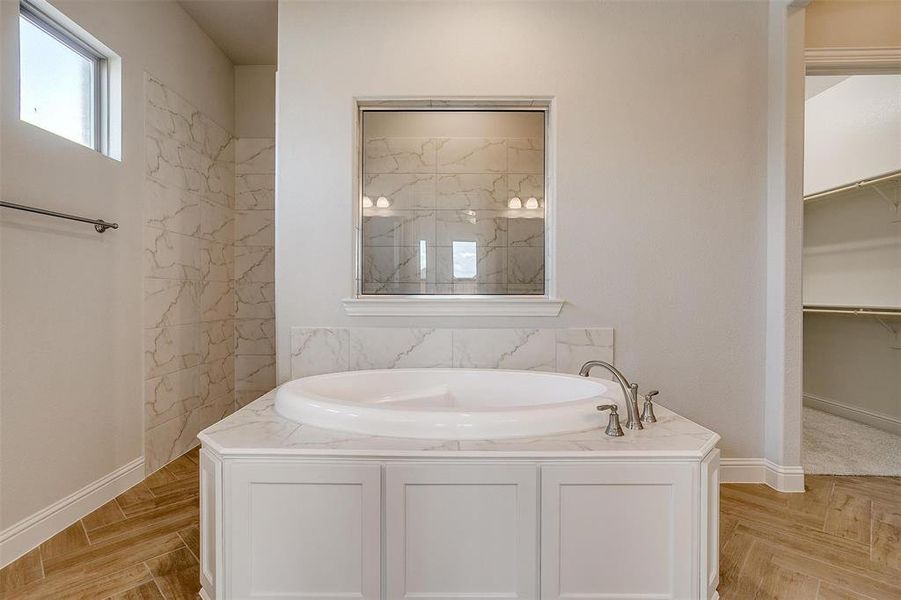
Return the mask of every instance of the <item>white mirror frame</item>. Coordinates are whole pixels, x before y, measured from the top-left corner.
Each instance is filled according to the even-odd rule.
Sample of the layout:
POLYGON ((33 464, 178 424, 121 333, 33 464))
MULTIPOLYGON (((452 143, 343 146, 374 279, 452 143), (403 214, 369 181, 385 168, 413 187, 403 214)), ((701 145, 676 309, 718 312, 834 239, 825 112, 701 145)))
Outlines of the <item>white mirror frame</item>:
POLYGON ((347 315, 365 316, 558 316, 565 301, 557 298, 555 261, 556 161, 554 102, 551 97, 497 97, 367 98, 359 97, 354 99, 354 129, 353 160, 354 182, 353 217, 354 261, 352 267, 352 287, 355 295, 342 301, 347 315), (497 110, 544 111, 545 118, 545 295, 362 295, 362 134, 362 115, 364 111, 432 111, 437 110, 497 110))

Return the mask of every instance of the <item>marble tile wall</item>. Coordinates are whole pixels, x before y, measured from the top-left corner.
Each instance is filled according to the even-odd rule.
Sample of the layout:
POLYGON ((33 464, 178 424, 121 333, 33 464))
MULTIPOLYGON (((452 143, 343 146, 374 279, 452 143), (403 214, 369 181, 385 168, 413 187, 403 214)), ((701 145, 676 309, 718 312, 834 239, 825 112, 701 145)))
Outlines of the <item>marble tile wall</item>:
POLYGON ((144 392, 145 468, 149 474, 195 445, 197 432, 233 411, 235 403, 234 380, 235 326, 234 253, 235 231, 235 147, 233 135, 152 76, 145 77, 145 177, 143 194, 144 216, 144 392))
POLYGON ((362 192, 375 205, 363 208, 363 240, 362 291, 368 294, 544 294, 544 146, 541 138, 413 138, 385 137, 365 139, 362 192), (453 242, 475 242, 476 277, 454 266, 453 242), (537 209, 510 209, 507 201, 517 196, 523 204, 532 196, 540 203, 537 209), (391 202, 389 207, 376 207, 379 196, 391 202))
POLYGON ((236 306, 235 323, 235 369, 236 399, 238 406, 242 406, 271 390, 276 384, 275 366, 274 295, 274 205, 275 141, 271 138, 247 139, 237 139, 236 147, 235 276, 236 306))
POLYGON ((557 329, 445 329, 411 328, 313 328, 294 327, 291 331, 291 377, 295 378, 338 371, 388 368, 431 367, 518 369, 576 373, 585 361, 596 359, 612 362, 614 357, 614 332, 612 328, 557 329))

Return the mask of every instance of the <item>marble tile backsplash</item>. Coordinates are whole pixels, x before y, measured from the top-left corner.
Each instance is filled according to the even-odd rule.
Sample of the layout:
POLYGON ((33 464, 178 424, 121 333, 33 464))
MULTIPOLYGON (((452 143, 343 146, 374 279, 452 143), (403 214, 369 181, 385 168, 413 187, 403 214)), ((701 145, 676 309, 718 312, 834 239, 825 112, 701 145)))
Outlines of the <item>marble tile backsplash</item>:
POLYGON ((383 137, 367 139, 364 144, 362 192, 374 203, 382 196, 391 204, 387 207, 364 207, 362 222, 363 249, 362 290, 368 294, 504 294, 542 294, 545 286, 544 257, 544 147, 542 138, 418 138, 383 137), (452 258, 456 242, 475 244, 475 262, 457 252, 457 269, 452 258), (537 199, 540 207, 512 209, 507 204, 512 197, 537 199), (468 260, 468 268, 460 268, 460 260, 468 260))
POLYGON ((144 420, 145 470, 151 473, 195 445, 197 432, 235 410, 235 295, 234 266, 235 220, 235 143, 232 134, 152 76, 145 77, 145 172, 143 196, 144 215, 143 248, 145 355, 144 420))
POLYGON ((350 370, 427 367, 518 369, 576 373, 585 361, 596 359, 612 362, 614 357, 614 333, 612 328, 546 329, 460 329, 410 328, 312 328, 294 327, 291 331, 291 378, 350 370))

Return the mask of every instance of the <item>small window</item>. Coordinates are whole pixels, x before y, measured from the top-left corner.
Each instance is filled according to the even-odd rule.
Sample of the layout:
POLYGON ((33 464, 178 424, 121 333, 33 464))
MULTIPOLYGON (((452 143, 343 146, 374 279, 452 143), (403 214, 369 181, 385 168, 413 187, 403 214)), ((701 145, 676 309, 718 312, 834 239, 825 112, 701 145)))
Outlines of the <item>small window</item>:
POLYGON ((475 279, 477 275, 477 260, 476 256, 477 242, 459 241, 452 241, 453 278, 458 279, 475 279))
POLYGON ((31 3, 21 3, 20 8, 19 30, 20 42, 20 119, 65 138, 101 152, 106 150, 105 108, 107 104, 108 68, 107 59, 84 40, 31 3))

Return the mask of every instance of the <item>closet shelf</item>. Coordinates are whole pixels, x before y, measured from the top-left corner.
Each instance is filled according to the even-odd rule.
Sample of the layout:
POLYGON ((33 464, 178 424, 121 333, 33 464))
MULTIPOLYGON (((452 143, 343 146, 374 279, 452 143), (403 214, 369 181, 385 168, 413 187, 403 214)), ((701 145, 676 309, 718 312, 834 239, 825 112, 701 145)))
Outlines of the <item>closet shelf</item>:
POLYGON ((846 306, 804 305, 803 312, 835 314, 849 314, 867 316, 865 315, 878 316, 901 317, 901 307, 870 307, 846 306))
POLYGON ((886 317, 891 318, 901 318, 901 308, 889 307, 866 307, 805 305, 802 311, 806 313, 825 314, 833 314, 859 316, 868 316, 874 319, 891 334, 897 338, 900 330, 885 320, 886 317))
MULTIPOLYGON (((804 196, 805 203, 825 198, 841 192, 862 188, 885 182, 896 180, 901 181, 901 169, 887 172, 877 176, 860 180, 804 196)), ((890 198, 881 190, 877 186, 872 189, 897 210, 899 205, 899 200, 890 198)))

